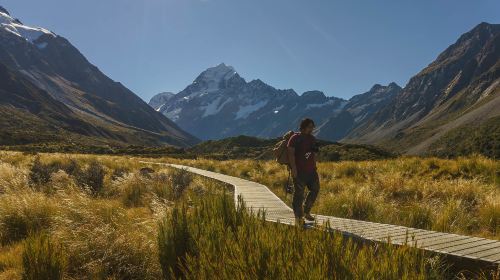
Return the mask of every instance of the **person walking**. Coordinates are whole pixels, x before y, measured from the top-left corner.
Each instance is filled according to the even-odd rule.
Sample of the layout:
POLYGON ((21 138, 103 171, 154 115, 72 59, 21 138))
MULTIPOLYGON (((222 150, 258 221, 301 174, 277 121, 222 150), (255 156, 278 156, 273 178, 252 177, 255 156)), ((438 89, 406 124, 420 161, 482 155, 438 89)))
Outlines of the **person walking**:
POLYGON ((317 197, 320 189, 319 178, 316 167, 316 158, 315 154, 318 150, 316 139, 313 135, 315 124, 312 119, 307 118, 300 121, 300 131, 291 136, 287 144, 288 158, 295 189, 293 197, 292 206, 295 217, 299 222, 303 223, 305 219, 309 221, 314 221, 315 219, 310 212, 317 197), (305 190, 306 186, 309 191, 304 203, 305 190))

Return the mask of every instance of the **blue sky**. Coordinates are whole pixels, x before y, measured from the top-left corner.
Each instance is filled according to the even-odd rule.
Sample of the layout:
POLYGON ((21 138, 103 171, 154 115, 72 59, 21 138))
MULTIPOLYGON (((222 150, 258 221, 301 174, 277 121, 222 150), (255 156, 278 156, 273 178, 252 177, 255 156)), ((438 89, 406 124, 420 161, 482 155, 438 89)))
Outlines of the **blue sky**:
POLYGON ((0 0, 0 4, 26 24, 45 27, 67 38, 94 64, 110 77, 122 83, 146 100, 156 93, 163 91, 179 91, 192 82, 202 70, 222 62, 234 66, 241 76, 249 80, 258 78, 278 88, 293 88, 299 93, 309 90, 320 90, 329 95, 347 98, 367 90, 375 83, 386 84, 392 81, 404 86, 409 78, 431 62, 442 51, 462 34, 481 22, 500 23, 500 0, 418 0, 359 1, 309 0, 104 0, 67 1, 59 0, 0 0))

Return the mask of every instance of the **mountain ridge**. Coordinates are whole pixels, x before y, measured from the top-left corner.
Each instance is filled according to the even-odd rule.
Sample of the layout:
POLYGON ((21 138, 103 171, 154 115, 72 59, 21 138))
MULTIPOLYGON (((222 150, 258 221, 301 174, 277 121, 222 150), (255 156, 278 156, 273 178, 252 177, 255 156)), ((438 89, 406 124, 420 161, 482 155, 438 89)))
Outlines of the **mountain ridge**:
MULTIPOLYGON (((318 127, 323 128, 323 132, 319 134, 329 140, 340 140, 345 134, 334 135, 327 133, 330 119, 336 117, 350 101, 341 98, 325 95, 322 91, 312 90, 299 94, 292 89, 277 89, 259 79, 255 79, 248 82, 238 74, 234 67, 221 63, 201 72, 190 85, 160 105, 155 102, 161 98, 161 94, 154 96, 149 104, 155 108, 161 108, 161 112, 185 129, 202 139, 218 139, 237 136, 243 134, 260 137, 272 138, 280 136, 287 131, 296 129, 299 121, 305 117, 311 117, 316 120, 318 127), (222 124, 214 127, 211 122, 222 124)), ((371 100, 375 103, 384 101, 392 96, 391 92, 401 88, 394 82, 387 86, 375 85, 367 93, 372 94, 376 91, 389 91, 388 95, 382 96, 377 100, 371 100)), ((374 109, 363 112, 368 114, 374 109)), ((363 107, 368 104, 358 104, 363 107)))
MULTIPOLYGON (((177 125, 158 113, 131 91, 118 82, 113 81, 87 60, 83 54, 66 39, 46 29, 24 25, 7 13, 0 11, 0 62, 10 69, 12 73, 26 78, 36 87, 46 92, 54 99, 64 104, 82 119, 110 133, 105 135, 94 135, 102 140, 110 138, 114 131, 122 134, 121 138, 131 142, 121 144, 152 145, 165 145, 188 146, 197 143, 198 139, 180 129, 177 125)), ((113 143, 117 139, 110 139, 113 143)))
POLYGON ((498 114, 500 110, 490 110, 499 102, 500 94, 500 24, 481 23, 463 35, 453 44, 445 50, 430 64, 411 79, 403 90, 390 104, 375 114, 364 124, 347 137, 349 142, 388 145, 396 147, 401 151, 413 154, 420 154, 425 153, 429 146, 447 131, 456 127, 474 123, 478 124, 498 114))

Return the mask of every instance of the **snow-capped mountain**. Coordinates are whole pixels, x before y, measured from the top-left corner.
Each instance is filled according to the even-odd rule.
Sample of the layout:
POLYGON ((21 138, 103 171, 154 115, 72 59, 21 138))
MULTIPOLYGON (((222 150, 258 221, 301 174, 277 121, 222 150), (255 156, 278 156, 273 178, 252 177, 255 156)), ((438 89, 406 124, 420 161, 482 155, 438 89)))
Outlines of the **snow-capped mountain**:
POLYGON ((222 63, 204 71, 188 86, 182 91, 169 98, 163 105, 156 102, 161 96, 156 96, 151 100, 150 105, 157 109, 184 129, 202 139, 216 139, 243 134, 261 137, 276 137, 291 129, 296 129, 299 121, 306 116, 313 118, 320 123, 341 112, 348 103, 344 98, 328 97, 320 91, 310 91, 299 95, 293 89, 279 90, 257 79, 247 82, 233 68, 222 63))
MULTIPOLYGON (((71 133, 75 133, 96 139, 101 143, 117 143, 127 145, 133 144, 140 145, 157 145, 170 144, 178 146, 188 146, 194 144, 199 140, 183 131, 174 123, 154 110, 135 94, 120 83, 113 81, 92 64, 66 39, 44 28, 27 26, 9 14, 5 8, 0 7, 0 63, 4 70, 3 83, 0 83, 0 90, 4 90, 24 102, 14 102, 8 99, 4 99, 0 106, 9 106, 9 111, 13 107, 21 110, 16 111, 16 115, 23 116, 22 108, 33 108, 31 99, 23 99, 21 93, 12 89, 23 89, 28 88, 33 96, 43 91, 48 94, 47 98, 41 98, 40 103, 52 99, 57 106, 49 106, 43 103, 39 106, 48 108, 46 114, 58 115, 48 109, 64 106, 73 113, 68 115, 67 123, 71 123, 69 119, 77 120, 85 123, 94 128, 83 131, 79 125, 72 128, 70 124, 63 130, 72 129, 71 133), (7 88, 7 81, 14 83, 16 87, 7 88)), ((8 115, 0 121, 9 122, 8 115)), ((42 117, 29 115, 29 119, 42 117)))
MULTIPOLYGON (((7 31, 21 38, 22 38, 31 43, 35 43, 41 36, 46 35, 52 37, 57 37, 54 33, 46 29, 38 27, 32 27, 25 25, 18 19, 13 18, 6 9, 0 6, 0 25, 2 29, 7 31)), ((39 47, 43 48, 43 43, 39 47)))

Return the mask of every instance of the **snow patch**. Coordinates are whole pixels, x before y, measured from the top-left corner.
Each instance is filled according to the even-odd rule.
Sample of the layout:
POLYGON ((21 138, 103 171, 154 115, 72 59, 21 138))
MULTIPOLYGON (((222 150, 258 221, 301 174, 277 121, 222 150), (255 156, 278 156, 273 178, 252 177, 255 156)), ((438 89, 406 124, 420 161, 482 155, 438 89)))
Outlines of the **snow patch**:
POLYGON ((173 110, 168 112, 165 112, 164 115, 168 118, 173 121, 175 121, 179 119, 179 116, 182 110, 182 108, 177 108, 173 110))
POLYGON ((37 48, 42 49, 46 48, 48 44, 47 42, 44 42, 36 44, 37 48))
MULTIPOLYGON (((23 38, 32 43, 45 34, 55 37, 55 34, 50 31, 43 28, 37 27, 32 27, 24 25, 6 13, 0 12, 0 27, 9 32, 23 38)), ((42 47, 43 49, 46 45, 42 47)))
POLYGON ((218 97, 210 103, 208 105, 201 107, 204 111, 204 113, 202 116, 202 118, 219 113, 224 107, 227 103, 231 101, 231 98, 226 99, 225 101, 220 104, 221 98, 222 97, 218 97))
POLYGON ((280 113, 278 112, 285 107, 283 106, 285 105, 280 105, 282 106, 279 106, 273 109, 274 114, 280 113))
POLYGON ((244 119, 254 112, 262 108, 266 105, 268 101, 266 100, 262 101, 261 101, 254 104, 244 106, 240 106, 238 111, 236 114, 236 119, 244 119))
MULTIPOLYGON (((333 105, 335 102, 335 100, 328 100, 328 101, 323 103, 319 103, 307 104, 306 109, 307 110, 314 108, 320 108, 329 105, 333 105)), ((347 102, 348 101, 342 101, 337 109, 337 110, 341 110, 342 109, 346 106, 347 102)))
POLYGON ((156 111, 160 112, 161 110, 166 104, 163 104, 157 108, 156 111))

